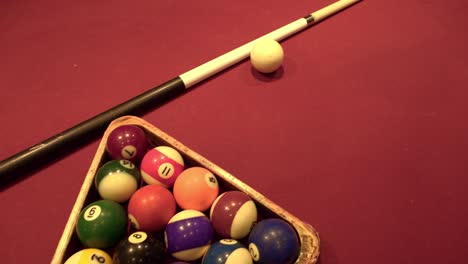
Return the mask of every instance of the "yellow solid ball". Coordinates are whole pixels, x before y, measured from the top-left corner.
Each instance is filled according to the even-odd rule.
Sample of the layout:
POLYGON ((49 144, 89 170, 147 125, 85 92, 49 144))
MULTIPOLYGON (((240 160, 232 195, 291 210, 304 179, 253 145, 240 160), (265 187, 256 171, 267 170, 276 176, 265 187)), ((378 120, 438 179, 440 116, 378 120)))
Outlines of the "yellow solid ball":
POLYGON ((250 57, 252 66, 258 71, 264 73, 271 73, 279 69, 283 62, 284 58, 284 54, 282 46, 276 41, 271 39, 265 39, 257 42, 253 47, 251 51, 250 57))

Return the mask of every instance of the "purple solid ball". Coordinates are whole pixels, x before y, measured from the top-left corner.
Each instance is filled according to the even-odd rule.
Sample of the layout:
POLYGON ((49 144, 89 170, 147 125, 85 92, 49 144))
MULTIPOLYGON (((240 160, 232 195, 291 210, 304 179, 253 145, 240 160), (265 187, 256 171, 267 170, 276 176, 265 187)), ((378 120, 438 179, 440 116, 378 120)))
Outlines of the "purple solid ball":
POLYGON ((174 222, 169 222, 166 227, 167 243, 168 253, 175 253, 186 250, 205 246, 209 244, 212 239, 213 235, 213 230, 210 222, 208 218, 204 216, 198 216, 174 222))
POLYGON ((165 232, 166 249, 168 253, 178 260, 183 261, 194 261, 202 257, 207 251, 214 236, 214 232, 209 218, 199 211, 193 210, 185 210, 179 212, 170 219, 166 227, 165 232))
POLYGON ((110 133, 106 143, 106 150, 109 155, 112 159, 123 159, 131 161, 135 164, 139 164, 145 154, 149 148, 149 146, 146 134, 143 129, 138 126, 134 125, 123 125, 116 128, 110 133))

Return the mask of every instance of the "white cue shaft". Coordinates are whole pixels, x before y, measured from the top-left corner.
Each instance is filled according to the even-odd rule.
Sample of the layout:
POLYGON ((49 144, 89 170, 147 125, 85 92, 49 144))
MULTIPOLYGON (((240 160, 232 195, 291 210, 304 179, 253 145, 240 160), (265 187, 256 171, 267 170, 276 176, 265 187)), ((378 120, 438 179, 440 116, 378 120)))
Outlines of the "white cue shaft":
POLYGON ((188 88, 192 86, 245 59, 249 57, 252 47, 260 40, 266 38, 273 39, 279 42, 280 41, 336 13, 362 0, 340 0, 314 12, 306 17, 297 20, 273 31, 267 34, 237 48, 218 57, 180 75, 179 76, 184 83, 186 88, 188 88))
POLYGON ((332 4, 259 38, 195 68, 137 96, 91 118, 36 145, 14 155, 0 162, 0 183, 8 182, 17 179, 26 172, 44 165, 60 155, 78 146, 83 142, 90 139, 92 135, 104 128, 113 120, 118 117, 125 115, 133 115, 142 112, 155 105, 166 101, 184 92, 190 87, 243 60, 248 57, 253 46, 257 41, 265 38, 269 38, 280 41, 315 23, 324 19, 361 0, 341 0, 332 4))

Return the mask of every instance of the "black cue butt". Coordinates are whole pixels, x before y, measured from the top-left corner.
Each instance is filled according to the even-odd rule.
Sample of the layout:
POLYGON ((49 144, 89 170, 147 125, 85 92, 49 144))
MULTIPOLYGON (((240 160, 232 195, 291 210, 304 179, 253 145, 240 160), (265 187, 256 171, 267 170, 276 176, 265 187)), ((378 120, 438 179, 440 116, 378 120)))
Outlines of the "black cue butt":
POLYGON ((114 119, 126 115, 140 115, 185 92, 186 88, 184 83, 180 77, 176 77, 127 101, 89 119, 30 148, 24 150, 0 162, 0 187, 3 188, 16 182, 28 174, 33 172, 45 166, 89 142, 101 134, 114 119))

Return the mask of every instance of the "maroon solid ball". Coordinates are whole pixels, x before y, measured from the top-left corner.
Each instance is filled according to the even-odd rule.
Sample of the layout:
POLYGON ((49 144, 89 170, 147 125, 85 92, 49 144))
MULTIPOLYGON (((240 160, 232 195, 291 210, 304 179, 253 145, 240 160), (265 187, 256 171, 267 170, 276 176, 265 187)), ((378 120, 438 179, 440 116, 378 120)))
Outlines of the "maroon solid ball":
POLYGON ((106 143, 106 150, 109 155, 112 159, 122 159, 129 160, 137 165, 141 161, 143 157, 149 148, 149 146, 146 135, 143 129, 138 126, 134 125, 123 125, 116 128, 110 133, 106 143))
POLYGON ((257 219, 257 209, 253 200, 245 193, 238 191, 227 191, 216 198, 212 205, 210 212, 210 217, 213 227, 219 236, 223 238, 241 239, 247 236, 257 219))

